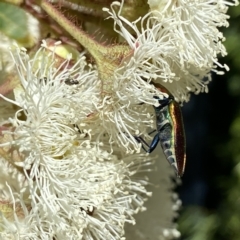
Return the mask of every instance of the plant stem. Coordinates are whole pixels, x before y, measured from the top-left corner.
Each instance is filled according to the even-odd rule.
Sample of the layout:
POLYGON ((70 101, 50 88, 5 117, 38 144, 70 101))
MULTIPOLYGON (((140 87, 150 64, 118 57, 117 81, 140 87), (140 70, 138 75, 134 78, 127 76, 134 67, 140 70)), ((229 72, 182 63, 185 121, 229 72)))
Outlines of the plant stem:
POLYGON ((104 95, 108 93, 108 94, 112 92, 112 87, 114 79, 114 72, 121 64, 123 59, 129 56, 132 52, 129 46, 125 45, 106 46, 96 41, 86 33, 79 28, 78 28, 59 11, 51 4, 46 0, 42 0, 41 5, 42 8, 62 27, 83 46, 91 55, 94 59, 98 68, 99 79, 102 81, 102 92, 104 95))

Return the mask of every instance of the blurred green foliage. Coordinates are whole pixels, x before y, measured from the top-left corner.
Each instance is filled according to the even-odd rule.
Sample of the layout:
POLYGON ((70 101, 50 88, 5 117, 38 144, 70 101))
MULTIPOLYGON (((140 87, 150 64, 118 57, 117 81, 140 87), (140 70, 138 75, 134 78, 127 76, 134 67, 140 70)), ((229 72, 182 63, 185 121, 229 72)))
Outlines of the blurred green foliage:
POLYGON ((28 24, 27 20, 27 16, 26 12, 19 7, 8 3, 0 2, 0 31, 10 38, 17 40, 20 40, 26 38, 28 34, 28 28, 27 24, 28 24))
POLYGON ((220 61, 227 63, 231 70, 225 74, 225 78, 227 78, 227 84, 226 95, 230 96, 231 101, 229 102, 226 96, 222 95, 222 102, 218 103, 222 105, 222 115, 224 116, 226 106, 230 106, 233 112, 232 113, 233 119, 229 129, 217 129, 228 137, 227 141, 220 143, 219 142, 214 146, 211 147, 216 150, 215 155, 218 160, 220 165, 224 168, 224 165, 229 170, 226 174, 222 174, 212 176, 214 183, 215 181, 217 191, 219 191, 219 196, 221 197, 214 207, 208 208, 208 206, 203 207, 197 206, 187 206, 183 209, 178 221, 183 240, 240 240, 240 6, 235 7, 231 7, 228 13, 231 17, 229 21, 231 25, 226 29, 222 29, 226 38, 225 45, 229 55, 220 61))

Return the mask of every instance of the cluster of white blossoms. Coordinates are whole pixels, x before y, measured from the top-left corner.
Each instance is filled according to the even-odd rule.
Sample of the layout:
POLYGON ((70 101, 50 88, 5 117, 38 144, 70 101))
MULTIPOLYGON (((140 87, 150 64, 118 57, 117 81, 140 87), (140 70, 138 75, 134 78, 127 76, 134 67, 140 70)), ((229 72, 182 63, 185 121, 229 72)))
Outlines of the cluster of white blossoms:
MULTIPOLYGON (((149 180, 137 174, 153 169, 153 157, 140 152, 141 146, 134 137, 141 135, 149 139, 148 128, 154 128, 155 119, 152 106, 159 103, 153 96, 166 97, 166 94, 156 90, 152 82, 160 83, 168 89, 179 102, 188 101, 190 92, 207 91, 207 84, 212 70, 217 72, 216 65, 228 69, 217 62, 217 54, 225 55, 226 51, 221 42, 224 38, 216 27, 227 26, 227 5, 234 5, 226 1, 162 1, 158 6, 157 1, 148 1, 152 11, 135 22, 130 22, 120 15, 124 3, 113 2, 110 10, 105 8, 114 22, 114 28, 126 41, 133 50, 132 55, 125 59, 114 73, 111 94, 104 97, 101 92, 101 83, 96 66, 87 63, 84 51, 75 63, 70 57, 60 61, 54 50, 49 52, 47 44, 44 40, 41 47, 33 56, 29 56, 24 49, 16 47, 10 50, 19 83, 13 90, 15 96, 11 99, 1 95, 2 99, 13 106, 15 112, 1 120, 0 130, 1 176, 5 176, 1 183, 1 203, 0 238, 5 239, 99 239, 124 239, 124 223, 136 224, 133 215, 140 211, 145 210, 144 203, 151 194, 146 188, 149 180), (141 27, 137 28, 139 20, 141 27), (120 6, 119 11, 115 9, 120 6), (205 76, 208 80, 204 81, 205 76)), ((163 229, 161 239, 179 236, 179 232, 170 226, 170 230, 163 229)), ((179 207, 179 202, 172 205, 179 207)), ((174 208, 168 210, 174 212, 174 208)))
POLYGON ((124 59, 120 67, 115 71, 113 81, 113 88, 111 98, 103 108, 103 114, 101 115, 103 122, 113 123, 113 133, 106 128, 110 136, 117 140, 128 152, 139 151, 139 146, 132 136, 140 135, 149 140, 147 128, 154 128, 154 123, 149 106, 158 105, 158 101, 152 96, 165 97, 164 93, 158 92, 151 82, 159 83, 168 89, 173 95, 176 101, 181 102, 188 101, 192 92, 196 94, 209 91, 207 85, 211 80, 211 72, 215 72, 220 75, 224 72, 216 68, 218 67, 228 71, 227 65, 221 65, 218 61, 218 54, 224 56, 227 54, 222 42, 225 39, 217 27, 228 26, 226 11, 228 9, 227 5, 237 5, 237 0, 233 3, 226 1, 213 1, 159 1, 149 1, 150 8, 153 9, 148 14, 138 19, 134 22, 130 22, 121 15, 124 3, 114 2, 111 5, 111 10, 105 7, 103 10, 109 13, 110 17, 114 20, 114 29, 128 44, 132 50, 132 54, 124 59), (140 106, 139 103, 146 103, 140 106))
POLYGON ((211 70, 222 75, 222 71, 217 70, 217 66, 228 71, 228 67, 219 63, 217 58, 220 53, 223 57, 227 54, 225 48, 222 43, 224 40, 223 34, 218 29, 218 27, 228 27, 227 19, 230 17, 226 13, 229 6, 237 5, 238 1, 231 2, 222 0, 203 1, 195 0, 158 1, 150 0, 148 2, 152 11, 134 22, 130 22, 120 15, 124 4, 115 1, 111 6, 111 10, 104 8, 109 14, 114 21, 115 29, 125 40, 134 51, 132 58, 124 63, 122 67, 117 71, 121 73, 117 75, 118 82, 122 84, 128 80, 130 85, 136 79, 139 83, 141 80, 158 82, 167 88, 174 96, 176 100, 181 102, 189 100, 189 92, 197 93, 208 90, 207 84, 211 78, 211 70), (116 13, 116 7, 120 10, 116 13), (141 27, 139 30, 139 21, 141 27))
POLYGON ((14 153, 15 158, 10 161, 16 168, 13 174, 8 173, 6 164, 4 159, 1 159, 1 168, 9 178, 6 182, 2 182, 2 192, 1 199, 7 202, 12 201, 14 209, 18 207, 21 211, 21 215, 15 214, 15 223, 3 216, 2 223, 4 231, 0 233, 2 238, 39 239, 105 239, 120 239, 124 232, 124 226, 126 222, 135 223, 132 215, 145 208, 142 204, 146 201, 146 197, 151 195, 145 188, 147 181, 143 179, 134 179, 133 175, 140 171, 148 170, 153 160, 143 154, 126 155, 115 143, 110 145, 108 136, 102 136, 103 127, 101 127, 97 117, 87 120, 98 111, 95 104, 98 94, 98 86, 96 70, 92 66, 87 64, 83 53, 75 64, 71 66, 71 59, 67 59, 56 68, 55 53, 46 51, 47 46, 44 41, 42 46, 32 59, 26 53, 24 49, 14 48, 12 54, 21 84, 14 91, 15 100, 8 99, 3 96, 1 97, 18 107, 17 113, 5 121, 1 129, 4 137, 1 142, 2 154, 7 157, 10 152, 14 153), (22 169, 18 173, 17 169, 22 169), (17 177, 18 181, 14 181, 17 177), (16 188, 20 183, 20 187, 16 188))

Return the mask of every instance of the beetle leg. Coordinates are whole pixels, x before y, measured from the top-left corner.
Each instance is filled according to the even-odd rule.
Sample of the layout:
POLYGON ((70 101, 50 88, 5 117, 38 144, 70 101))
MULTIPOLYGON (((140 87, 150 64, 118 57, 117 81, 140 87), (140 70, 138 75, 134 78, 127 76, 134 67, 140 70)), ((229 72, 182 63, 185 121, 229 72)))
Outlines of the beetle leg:
MULTIPOLYGON (((154 137, 150 145, 141 137, 139 137, 135 136, 135 139, 140 143, 142 143, 142 147, 147 153, 151 153, 156 147, 160 139, 159 138, 159 134, 157 133, 154 137), (144 147, 147 146, 148 148, 148 150, 144 147)), ((155 129, 153 132, 156 131, 155 129)))
POLYGON ((149 149, 151 147, 149 145, 142 137, 138 136, 133 137, 140 143, 142 143, 142 147, 145 152, 149 152, 148 151, 145 147, 146 145, 149 149))
POLYGON ((150 135, 156 131, 158 131, 156 129, 152 131, 147 134, 150 135))
POLYGON ((154 137, 151 143, 149 148, 148 153, 150 153, 155 149, 158 144, 159 140, 160 142, 159 133, 157 133, 154 137))

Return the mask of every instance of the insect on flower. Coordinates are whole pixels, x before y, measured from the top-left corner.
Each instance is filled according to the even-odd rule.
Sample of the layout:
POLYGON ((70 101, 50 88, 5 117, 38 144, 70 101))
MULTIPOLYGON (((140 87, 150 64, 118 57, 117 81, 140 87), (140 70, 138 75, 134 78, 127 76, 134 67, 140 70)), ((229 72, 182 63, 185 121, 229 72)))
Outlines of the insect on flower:
POLYGON ((146 152, 151 153, 156 147, 159 141, 161 146, 168 161, 174 168, 176 172, 178 177, 182 176, 184 172, 186 160, 185 145, 185 135, 182 116, 180 106, 174 99, 174 98, 166 88, 159 84, 154 83, 154 85, 159 91, 169 94, 169 98, 161 99, 155 96, 156 100, 157 98, 160 106, 154 107, 156 116, 156 128, 153 132, 157 131, 157 133, 154 137, 150 145, 146 143, 146 141, 141 137, 135 137, 137 141, 143 143, 142 147, 146 152), (149 148, 147 150, 144 145, 145 145, 149 148))
POLYGON ((76 85, 80 83, 78 81, 71 78, 67 78, 65 81, 65 84, 70 85, 76 85))

